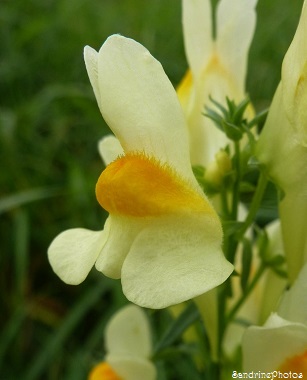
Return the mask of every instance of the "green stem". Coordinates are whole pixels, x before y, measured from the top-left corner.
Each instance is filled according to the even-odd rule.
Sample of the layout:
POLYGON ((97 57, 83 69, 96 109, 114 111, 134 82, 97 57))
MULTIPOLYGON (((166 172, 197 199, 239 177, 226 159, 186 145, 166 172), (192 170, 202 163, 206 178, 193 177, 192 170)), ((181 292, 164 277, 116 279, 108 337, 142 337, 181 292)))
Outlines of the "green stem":
POLYGON ((248 214, 237 236, 237 239, 240 240, 244 235, 247 230, 253 222, 259 209, 262 200, 267 184, 267 177, 262 173, 261 173, 258 181, 258 185, 255 192, 252 202, 250 206, 248 214))
POLYGON ((221 369, 219 363, 217 363, 213 362, 209 364, 211 365, 207 367, 205 371, 205 375, 204 379, 215 380, 220 380, 220 375, 221 369))
POLYGON ((261 264, 253 279, 248 286, 245 291, 241 298, 237 301, 231 310, 226 318, 226 326, 231 322, 238 311, 247 298, 254 288, 257 283, 264 272, 266 268, 266 265, 262 264, 261 264))
POLYGON ((227 242, 226 247, 228 248, 228 252, 226 254, 227 259, 232 263, 234 262, 236 252, 238 244, 242 239, 246 231, 250 227, 254 220, 258 211, 268 182, 265 174, 261 173, 258 181, 258 185, 255 192, 252 202, 250 206, 248 214, 246 218, 239 231, 234 235, 229 237, 229 241, 227 242))
POLYGON ((229 220, 230 216, 230 213, 228 204, 227 191, 225 186, 222 186, 220 194, 221 196, 222 215, 222 216, 224 220, 229 220))
POLYGON ((223 337, 225 329, 225 322, 224 318, 225 312, 226 300, 227 292, 225 287, 228 285, 224 284, 223 284, 221 289, 221 293, 219 294, 218 301, 218 356, 220 363, 222 360, 222 345, 223 337))
POLYGON ((232 204, 231 215, 231 219, 233 220, 237 220, 238 207, 239 201, 239 190, 241 178, 241 173, 240 152, 240 146, 238 141, 235 141, 234 144, 235 149, 234 162, 236 174, 236 177, 234 185, 233 194, 232 204))
MULTIPOLYGON (((228 260, 232 263, 234 262, 236 250, 239 242, 242 238, 249 227, 253 222, 262 200, 266 188, 267 182, 266 176, 261 173, 259 178, 258 185, 253 198, 247 217, 238 233, 238 234, 230 236, 224 243, 225 254, 228 260)), ((224 284, 219 297, 219 326, 218 330, 219 342, 219 357, 221 357, 221 347, 224 333, 228 323, 231 321, 246 299, 258 281, 265 268, 264 266, 260 266, 258 271, 243 295, 230 311, 226 319, 224 318, 226 301, 228 295, 231 290, 230 278, 224 284)), ((237 177, 234 186, 234 191, 232 203, 231 218, 236 221, 237 217, 237 213, 239 201, 239 189, 241 174, 239 144, 236 142, 235 147, 236 151, 235 156, 236 158, 235 162, 237 173, 237 177)))

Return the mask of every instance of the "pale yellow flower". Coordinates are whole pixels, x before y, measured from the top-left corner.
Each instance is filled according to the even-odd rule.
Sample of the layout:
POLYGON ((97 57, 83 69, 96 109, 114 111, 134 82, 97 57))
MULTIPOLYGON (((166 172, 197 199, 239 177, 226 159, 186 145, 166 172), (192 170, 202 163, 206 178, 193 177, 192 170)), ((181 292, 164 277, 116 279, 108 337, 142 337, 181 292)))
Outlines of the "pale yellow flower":
POLYGON ((305 265, 301 271, 297 279, 289 291, 287 291, 281 301, 276 313, 272 313, 262 328, 254 326, 247 329, 243 337, 243 367, 246 372, 254 371, 269 372, 274 371, 303 373, 304 377, 307 376, 307 306, 306 299, 307 285, 306 281, 307 273, 307 265, 305 265))
POLYGON ((149 324, 145 312, 137 306, 133 305, 128 305, 116 313, 107 324, 105 332, 105 345, 107 353, 104 361, 97 364, 92 370, 89 375, 88 380, 152 380, 156 379, 156 371, 155 367, 149 358, 150 358, 152 347, 149 324))
MULTIPOLYGON (((248 52, 254 32, 256 23, 255 7, 258 0, 221 0, 218 4, 216 12, 216 37, 213 38, 212 12, 210 0, 183 0, 183 32, 186 55, 190 69, 179 86, 177 91, 187 119, 190 134, 191 160, 193 165, 202 165, 206 167, 209 163, 215 160, 215 155, 220 149, 225 147, 229 142, 225 134, 215 127, 212 121, 203 115, 205 106, 212 106, 209 96, 222 104, 226 104, 226 96, 239 103, 246 97, 245 86, 248 52)), ((249 114, 253 113, 249 108, 249 114)))
POLYGON ((282 67, 281 81, 274 96, 265 125, 256 148, 256 154, 260 162, 265 165, 265 169, 273 181, 282 189, 284 196, 281 200, 279 206, 285 251, 287 258, 290 282, 293 282, 307 258, 307 226, 306 222, 307 208, 307 51, 306 47, 307 31, 307 7, 305 1, 299 24, 293 40, 285 56, 282 67))
POLYGON ((54 270, 61 279, 70 284, 78 284, 85 279, 93 265, 108 277, 121 280, 124 293, 130 301, 142 306, 152 308, 162 308, 188 300, 213 288, 225 281, 232 271, 232 266, 225 258, 221 250, 222 236, 221 223, 215 211, 199 186, 193 174, 190 163, 187 126, 176 93, 161 66, 142 45, 130 39, 116 35, 109 37, 98 52, 89 47, 85 47, 85 61, 88 72, 101 113, 119 141, 109 140, 110 147, 105 157, 106 161, 111 161, 115 153, 121 151, 125 153, 108 165, 99 178, 96 187, 97 201, 110 213, 103 231, 95 232, 83 229, 67 230, 55 238, 48 250, 49 260, 54 270))

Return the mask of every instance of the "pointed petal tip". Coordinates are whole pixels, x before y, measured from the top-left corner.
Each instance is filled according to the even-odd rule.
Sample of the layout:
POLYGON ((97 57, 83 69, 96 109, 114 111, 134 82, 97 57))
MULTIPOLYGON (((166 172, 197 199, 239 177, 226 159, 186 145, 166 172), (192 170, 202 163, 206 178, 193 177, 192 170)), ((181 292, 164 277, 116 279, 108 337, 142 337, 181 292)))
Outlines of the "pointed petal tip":
POLYGON ((93 61, 97 61, 97 57, 98 53, 95 49, 88 45, 86 45, 83 50, 83 54, 86 64, 91 62, 93 61))

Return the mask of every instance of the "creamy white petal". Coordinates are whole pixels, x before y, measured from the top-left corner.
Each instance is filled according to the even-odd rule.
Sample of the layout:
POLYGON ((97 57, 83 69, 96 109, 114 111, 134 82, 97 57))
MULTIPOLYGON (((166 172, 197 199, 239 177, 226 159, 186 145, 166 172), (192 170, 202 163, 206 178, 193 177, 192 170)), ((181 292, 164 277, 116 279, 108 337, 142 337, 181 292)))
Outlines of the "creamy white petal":
MULTIPOLYGON (((245 90, 244 86, 247 66, 247 56, 255 26, 256 17, 254 8, 257 0, 222 0, 217 5, 217 38, 212 43, 211 30, 211 13, 209 1, 195 0, 183 0, 184 16, 185 42, 188 58, 193 74, 193 81, 185 81, 179 90, 179 95, 183 103, 190 131, 191 161, 192 165, 202 165, 206 167, 215 159, 215 154, 229 144, 229 140, 224 133, 217 129, 212 121, 202 115, 205 106, 212 106, 209 101, 209 96, 221 103, 225 104, 227 96, 237 102, 241 101, 245 95, 245 90), (192 67, 197 61, 197 69, 192 67), (201 61, 200 56, 204 55, 205 59, 201 61), (187 95, 191 96, 188 102, 187 95)), ((253 114, 251 107, 247 110, 247 114, 253 114)))
POLYGON ((115 371, 122 379, 127 380, 155 380, 157 375, 156 374, 156 370, 153 364, 148 360, 144 360, 144 359, 126 356, 114 355, 108 355, 106 358, 107 361, 115 371))
POLYGON ((105 275, 111 278, 118 279, 121 277, 122 266, 125 259, 135 238, 142 228, 147 225, 145 220, 136 218, 129 218, 111 215, 109 215, 104 229, 108 228, 108 237, 104 246, 101 250, 95 265, 96 269, 105 275))
POLYGON ((298 134, 297 143, 304 146, 306 149, 307 143, 307 109, 306 105, 307 101, 307 51, 306 47, 307 31, 307 4, 305 0, 303 7, 299 23, 295 35, 283 61, 282 70, 283 98, 283 104, 286 113, 291 125, 298 134))
POLYGON ((110 164, 113 161, 119 156, 124 154, 123 148, 117 138, 113 135, 108 135, 99 140, 98 145, 98 150, 100 155, 102 159, 105 164, 106 165, 110 164))
POLYGON ((266 169, 272 180, 286 193, 279 205, 284 247, 287 260, 289 277, 291 284, 294 281, 307 258, 307 242, 305 228, 306 210, 307 212, 306 182, 302 179, 307 177, 306 154, 306 148, 297 142, 298 137, 291 126, 285 112, 282 99, 283 87, 281 82, 275 93, 267 120, 259 138, 256 148, 256 156, 262 164, 266 165, 266 169))
POLYGON ((307 343, 307 327, 301 324, 288 322, 284 320, 274 313, 269 319, 267 323, 264 327, 256 327, 254 326, 247 329, 243 337, 242 345, 243 353, 243 367, 244 371, 272 371, 277 370, 286 359, 302 353, 306 351, 307 343))
POLYGON ((216 42, 217 48, 217 52, 223 63, 227 68, 240 91, 244 94, 246 72, 247 68, 248 51, 254 34, 256 23, 256 16, 255 7, 258 0, 221 0, 217 9, 217 38, 216 42))
POLYGON ((292 156, 286 156, 284 172, 286 178, 289 178, 286 165, 291 165, 292 162, 297 166, 293 167, 293 171, 297 172, 297 184, 295 188, 291 189, 289 185, 289 190, 285 187, 286 194, 279 204, 279 210, 282 223, 282 229, 286 256, 287 260, 289 279, 291 283, 296 279, 302 267, 307 260, 307 239, 306 226, 307 204, 307 192, 305 179, 307 175, 307 171, 306 158, 299 157, 299 151, 303 149, 301 145, 297 150, 292 156), (300 171, 300 167, 304 166, 304 171, 300 171), (298 157, 300 161, 295 161, 295 157, 298 157))
POLYGON ((100 108, 104 118, 120 142, 125 152, 136 151, 143 151, 147 154, 170 164, 191 181, 195 181, 190 166, 187 128, 182 110, 175 91, 165 73, 160 63, 151 56, 147 49, 135 41, 118 35, 113 35, 103 44, 99 52, 98 63, 98 71, 100 94, 100 108))
POLYGON ((278 314, 285 319, 289 320, 294 322, 303 323, 307 326, 307 289, 307 262, 302 269, 297 279, 289 290, 285 294, 279 306, 278 310, 278 314))
POLYGON ((222 232, 217 218, 206 215, 198 215, 189 214, 185 215, 175 215, 158 218, 152 221, 149 227, 145 229, 137 236, 123 265, 122 272, 122 280, 123 292, 129 300, 141 306, 157 309, 180 303, 197 296, 219 285, 227 279, 233 270, 233 266, 226 260, 221 250, 222 232))
POLYGON ((215 159, 215 155, 220 149, 224 149, 229 143, 226 135, 215 126, 211 120, 203 116, 204 104, 209 105, 208 101, 210 93, 214 99, 220 102, 224 102, 226 94, 230 94, 228 83, 216 73, 210 73, 204 82, 198 83, 203 88, 199 88, 199 92, 196 98, 193 109, 189 116, 190 139, 191 143, 191 161, 192 165, 201 165, 205 167, 215 159))
POLYGON ((186 56, 190 67, 194 77, 198 78, 202 70, 208 62, 213 49, 212 28, 212 14, 211 5, 209 0, 182 0, 182 10, 183 33, 186 56))
POLYGON ((289 279, 293 284, 307 258, 306 218, 307 204, 306 178, 307 178, 306 154, 307 138, 307 80, 307 56, 306 49, 307 27, 307 7, 305 1, 296 33, 283 61, 282 72, 282 79, 275 93, 268 117, 256 148, 256 153, 261 163, 266 165, 267 170, 273 181, 281 187, 285 194, 279 205, 285 251, 287 259, 289 279))
POLYGON ((114 356, 122 355, 134 356, 140 358, 148 358, 151 353, 151 340, 149 323, 145 312, 139 307, 135 305, 128 305, 115 314, 107 325, 105 332, 105 343, 107 351, 114 356))
POLYGON ((100 91, 98 79, 98 52, 89 46, 85 46, 84 51, 84 58, 86 67, 90 81, 99 107, 100 109, 100 91))
POLYGON ((75 228, 63 232, 54 239, 48 249, 48 258, 54 272, 67 284, 76 285, 84 281, 95 262, 107 239, 107 233, 104 231, 95 231, 79 228, 75 228))
POLYGON ((281 226, 280 219, 277 219, 267 224, 265 228, 268 235, 269 241, 268 251, 269 251, 271 255, 284 255, 284 250, 282 238, 281 226))

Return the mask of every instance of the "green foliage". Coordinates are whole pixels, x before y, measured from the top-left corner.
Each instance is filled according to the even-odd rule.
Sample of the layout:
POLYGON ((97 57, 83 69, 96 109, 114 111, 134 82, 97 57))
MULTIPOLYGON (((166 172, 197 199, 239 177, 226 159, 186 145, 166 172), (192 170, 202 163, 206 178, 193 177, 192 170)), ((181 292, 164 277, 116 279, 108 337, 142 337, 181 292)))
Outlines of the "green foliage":
POLYGON ((212 108, 206 106, 206 113, 204 113, 204 116, 209 117, 213 121, 217 128, 224 132, 229 139, 234 141, 238 141, 242 139, 244 132, 248 132, 248 126, 247 121, 244 117, 244 114, 249 103, 249 99, 245 99, 238 105, 233 101, 226 97, 227 104, 227 108, 210 97, 211 101, 218 111, 216 111, 212 108))
MULTIPOLYGON (((97 152, 97 141, 109 131, 98 110, 85 70, 82 55, 83 46, 88 45, 98 48, 109 34, 118 33, 134 38, 144 44, 162 64, 174 85, 178 84, 187 67, 182 42, 179 1, 108 0, 92 2, 81 0, 23 0, 13 1, 5 0, 0 2, 1 63, 0 68, 0 159, 2 166, 0 173, 0 203, 1 263, 2 273, 0 284, 2 307, 0 322, 4 328, 0 335, 0 368, 1 378, 13 379, 80 380, 85 378, 91 366, 103 357, 103 329, 109 316, 125 302, 117 282, 109 282, 101 275, 92 272, 86 282, 78 287, 67 286, 57 279, 50 268, 46 254, 49 243, 62 230, 78 226, 94 229, 102 229, 106 215, 95 200, 94 185, 103 167, 97 152)), ((258 25, 250 57, 248 87, 257 110, 268 106, 280 76, 279 69, 282 58, 290 42, 297 22, 302 1, 259 0, 258 25)), ((169 329, 168 342, 178 338, 187 325, 164 325, 162 331, 169 329)), ((245 247, 243 288, 247 287, 249 246, 245 247)), ((188 360, 180 363, 181 374, 191 373, 193 365, 188 360)), ((246 181, 241 184, 243 194, 253 192, 252 181, 246 181)), ((168 380, 177 378, 178 373, 167 375, 168 380)), ((167 372, 161 366, 160 379, 167 372)), ((269 210, 265 217, 269 220, 272 216, 269 210)), ((280 263, 272 264, 279 271, 280 263)), ((192 313, 188 315, 192 319, 196 316, 192 313)))
POLYGON ((167 330, 156 345, 155 347, 155 351, 158 356, 160 351, 170 346, 179 339, 185 330, 198 319, 200 318, 199 312, 195 305, 192 303, 186 307, 179 317, 174 320, 173 324, 170 325, 167 330))

